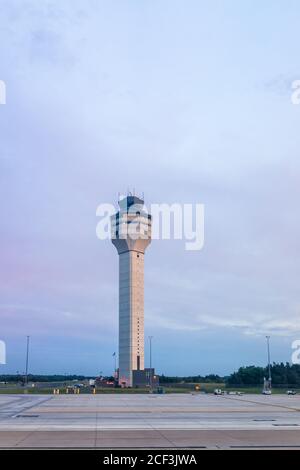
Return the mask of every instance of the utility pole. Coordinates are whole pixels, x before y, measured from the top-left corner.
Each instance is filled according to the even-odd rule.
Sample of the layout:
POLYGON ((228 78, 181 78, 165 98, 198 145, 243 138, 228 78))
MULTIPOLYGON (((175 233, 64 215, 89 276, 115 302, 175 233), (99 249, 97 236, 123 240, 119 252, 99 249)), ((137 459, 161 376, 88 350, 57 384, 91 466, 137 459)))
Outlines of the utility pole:
POLYGON ((150 388, 152 391, 152 342, 153 336, 148 336, 149 339, 150 359, 149 381, 150 388))
POLYGON ((26 361, 25 378, 25 386, 27 390, 28 382, 28 373, 29 357, 29 350, 30 336, 27 336, 27 340, 26 357, 26 361))
POLYGON ((114 378, 116 382, 117 380, 117 357, 116 352, 113 353, 114 361, 114 378))
POLYGON ((269 374, 268 380, 269 384, 269 388, 271 391, 271 383, 272 379, 271 376, 271 372, 270 355, 270 336, 266 336, 267 344, 268 363, 268 376, 269 374))

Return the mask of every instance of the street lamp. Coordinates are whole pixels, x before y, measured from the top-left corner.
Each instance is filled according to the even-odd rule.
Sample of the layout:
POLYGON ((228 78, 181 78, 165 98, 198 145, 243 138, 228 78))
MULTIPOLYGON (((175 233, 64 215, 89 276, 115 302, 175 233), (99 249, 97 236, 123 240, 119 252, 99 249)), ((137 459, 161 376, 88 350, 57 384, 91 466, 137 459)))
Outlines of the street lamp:
POLYGON ((148 336, 149 340, 150 357, 150 361, 149 376, 149 381, 150 389, 152 389, 152 342, 153 336, 148 336))
POLYGON ((114 379, 116 383, 117 380, 117 357, 116 352, 113 353, 114 361, 114 379))
POLYGON ((27 336, 27 340, 26 357, 26 362, 25 379, 25 386, 27 389, 28 383, 28 372, 29 356, 29 348, 30 336, 27 336))
POLYGON ((271 383, 272 379, 271 376, 271 372, 270 355, 270 336, 266 336, 267 344, 268 363, 268 376, 269 374, 268 380, 269 384, 269 388, 271 391, 271 383))

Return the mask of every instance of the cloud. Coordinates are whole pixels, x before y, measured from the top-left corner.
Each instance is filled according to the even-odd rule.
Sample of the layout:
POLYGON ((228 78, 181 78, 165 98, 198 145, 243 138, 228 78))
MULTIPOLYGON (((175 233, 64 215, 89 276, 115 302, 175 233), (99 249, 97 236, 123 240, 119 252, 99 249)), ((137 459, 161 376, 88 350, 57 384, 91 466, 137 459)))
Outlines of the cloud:
POLYGON ((200 314, 196 316, 186 312, 180 318, 174 315, 170 316, 164 312, 159 312, 155 313, 151 312, 147 318, 147 323, 151 324, 151 328, 156 329, 172 330, 185 332, 188 331, 192 332, 203 331, 209 332, 214 331, 218 334, 221 332, 224 334, 234 331, 239 335, 254 336, 258 337, 268 335, 287 338, 300 334, 300 327, 299 314, 293 318, 291 316, 288 320, 282 320, 283 314, 277 318, 271 315, 248 315, 243 312, 240 313, 240 317, 236 317, 231 315, 221 316, 200 314))
POLYGON ((104 337, 108 334, 115 335, 117 326, 116 319, 99 314, 99 311, 93 311, 88 308, 83 309, 78 307, 76 311, 61 311, 56 309, 29 305, 17 305, 2 304, 0 307, 1 329, 1 335, 10 338, 22 337, 25 333, 37 337, 46 337, 50 338, 54 336, 58 338, 68 336, 69 340, 74 339, 100 339, 104 337))
POLYGON ((111 340, 115 349, 118 309, 118 258, 112 246, 95 238, 95 209, 102 202, 115 202, 118 191, 124 192, 130 186, 146 193, 146 203, 205 203, 205 247, 200 253, 187 253, 182 242, 153 241, 146 255, 145 275, 146 323, 148 330, 162 328, 168 345, 168 331, 175 332, 179 342, 181 332, 205 335, 215 331, 223 335, 233 333, 236 341, 246 336, 269 333, 289 337, 299 331, 299 247, 300 227, 299 216, 299 109, 287 101, 274 99, 274 94, 287 94, 294 73, 298 44, 293 40, 298 30, 299 7, 262 9, 259 21, 253 20, 253 4, 244 2, 234 8, 191 2, 189 9, 177 2, 164 2, 163 6, 153 2, 118 2, 118 9, 103 1, 23 1, 1 1, 0 37, 1 43, 1 78, 7 83, 7 105, 0 108, 1 149, 0 153, 1 245, 0 285, 2 330, 12 338, 27 331, 51 339, 60 335, 70 346, 79 338, 111 340))
POLYGON ((276 94, 280 96, 290 96, 292 92, 292 85, 294 81, 299 79, 300 75, 300 70, 299 72, 295 72, 295 73, 288 76, 288 75, 284 74, 280 74, 266 81, 263 86, 263 89, 269 92, 275 93, 276 94))

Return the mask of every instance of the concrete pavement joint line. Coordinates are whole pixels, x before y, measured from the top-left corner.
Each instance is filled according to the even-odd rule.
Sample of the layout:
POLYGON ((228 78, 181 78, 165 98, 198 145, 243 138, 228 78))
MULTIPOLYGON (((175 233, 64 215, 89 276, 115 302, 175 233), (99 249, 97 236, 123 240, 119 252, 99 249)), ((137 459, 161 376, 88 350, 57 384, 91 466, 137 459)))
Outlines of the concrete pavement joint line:
POLYGON ((298 408, 289 407, 284 405, 268 403, 264 403, 257 401, 249 400, 245 400, 241 398, 235 398, 228 396, 222 395, 222 398, 229 400, 240 401, 245 403, 247 402, 253 404, 253 403, 256 404, 263 406, 264 405, 271 407, 275 407, 285 409, 289 411, 294 412, 292 411, 300 412, 300 409, 298 408))
POLYGON ((154 427, 151 423, 147 423, 146 418, 144 420, 146 424, 147 424, 155 431, 165 440, 170 443, 173 448, 176 447, 174 448, 178 447, 173 443, 175 442, 173 442, 167 438, 166 437, 157 427, 155 429, 154 427))
MULTIPOLYGON (((30 404, 31 405, 22 407, 21 411, 20 411, 16 414, 12 415, 11 418, 15 418, 19 415, 24 413, 24 414, 28 411, 36 407, 36 402, 35 404, 33 398, 28 399, 30 400, 25 400, 25 403, 30 402, 30 404)), ((42 399, 39 402, 39 404, 41 404, 51 400, 52 398, 53 397, 50 397, 42 399)))
MULTIPOLYGON (((97 411, 96 416, 96 422, 95 435, 94 446, 96 449, 98 442, 98 438, 101 439, 101 431, 98 426, 99 414, 97 411)), ((97 403, 99 403, 100 399, 98 397, 97 403)))
MULTIPOLYGON (((256 410, 229 409, 223 410, 216 409, 212 410, 203 409, 197 410, 155 410, 151 411, 143 410, 134 410, 136 409, 128 410, 118 410, 114 409, 108 410, 95 409, 89 410, 64 410, 60 409, 50 410, 35 409, 33 406, 32 412, 42 414, 48 414, 59 413, 66 414, 70 413, 83 414, 92 414, 101 412, 107 414, 111 413, 122 414, 127 414, 131 413, 138 414, 148 414, 150 415, 155 413, 164 414, 170 413, 175 414, 187 414, 204 413, 211 414, 215 413, 226 414, 241 414, 239 413, 253 414, 256 410)), ((293 413, 295 411, 297 412, 298 410, 287 409, 287 412, 293 413)), ((272 411, 264 410, 264 413, 272 413, 272 411)))
POLYGON ((250 449, 248 448, 255 449, 273 449, 288 448, 288 449, 295 448, 299 448, 300 450, 300 444, 299 446, 295 445, 296 446, 292 445, 240 445, 242 446, 236 445, 231 445, 230 448, 241 449, 250 449))
MULTIPOLYGON (((238 431, 236 430, 267 431, 272 430, 284 431, 288 429, 296 433, 300 431, 297 426, 277 426, 271 425, 267 427, 266 426, 258 428, 253 426, 239 425, 234 426, 229 424, 227 425, 216 425, 210 426, 206 425, 191 427, 175 426, 171 427, 168 423, 165 427, 161 426, 153 427, 156 431, 175 430, 184 430, 182 431, 191 430, 196 431, 203 430, 222 431, 229 430, 238 431)), ((94 431, 94 426, 82 426, 78 425, 77 427, 63 426, 40 426, 24 427, 13 427, 0 429, 1 432, 20 432, 22 431, 27 432, 38 429, 41 431, 51 432, 66 431, 94 431)), ((142 426, 138 425, 132 426, 123 425, 122 427, 109 427, 107 426, 103 427, 99 426, 98 429, 102 431, 133 430, 149 430, 150 426, 148 425, 142 426)))
MULTIPOLYGON (((24 398, 23 396, 15 399, 14 399, 15 397, 10 397, 12 398, 11 400, 7 402, 2 405, 0 405, 0 409, 4 408, 10 405, 14 405, 19 403, 20 402, 24 401, 25 396, 24 398)), ((19 396, 15 396, 17 397, 19 396)))
MULTIPOLYGON (((186 441, 196 439, 187 436, 181 431, 179 435, 173 437, 177 442, 172 445, 173 450, 175 444, 176 448, 198 448, 215 446, 244 448, 248 447, 253 448, 258 447, 263 448, 272 447, 276 448, 283 447, 289 448, 290 447, 300 448, 299 444, 293 441, 288 444, 284 441, 277 443, 273 440, 273 443, 267 440, 263 444, 261 435, 255 439, 261 442, 251 442, 253 439, 253 434, 247 437, 244 434, 241 438, 239 432, 238 436, 230 432, 226 434, 220 432, 216 435, 206 434, 196 436, 197 439, 206 441, 200 446, 198 442, 194 444, 193 443, 187 444, 182 441, 186 441), (217 443, 212 443, 211 440, 217 440, 217 443)), ((164 442, 153 444, 153 438, 150 437, 147 444, 143 445, 143 440, 147 440, 146 436, 142 437, 140 444, 142 445, 137 446, 137 439, 133 436, 122 438, 122 436, 112 436, 111 433, 109 437, 104 436, 105 442, 99 443, 99 447, 119 448, 165 448, 164 442), (108 447, 107 440, 113 441, 108 447), (127 445, 124 447, 124 441, 127 441, 127 445)), ((86 441, 88 445, 84 446, 80 445, 80 439, 84 441, 83 433, 79 433, 79 438, 71 433, 64 433, 64 436, 58 437, 56 438, 56 442, 52 440, 51 445, 45 444, 46 438, 38 439, 32 439, 36 445, 32 445, 30 442, 30 438, 34 433, 31 434, 18 443, 22 442, 26 443, 26 439, 28 439, 28 445, 21 446, 22 448, 35 447, 50 447, 48 448, 65 447, 75 448, 78 446, 72 445, 77 440, 79 443, 79 447, 92 447, 92 445, 86 441), (66 446, 66 443, 71 444, 66 446)))
MULTIPOLYGON (((300 415, 290 406, 291 400, 285 396, 274 397, 271 403, 265 403, 264 399, 247 397, 243 400, 223 400, 219 397, 209 396, 196 397, 187 395, 183 396, 173 395, 158 397, 154 400, 148 396, 135 395, 115 396, 67 396, 42 396, 22 397, 14 404, 7 405, 7 412, 21 414, 26 406, 28 410, 26 417, 12 420, 7 414, 0 417, 0 447, 8 446, 21 448, 36 447, 63 447, 92 447, 155 448, 165 447, 178 448, 193 448, 238 445, 241 449, 246 445, 253 445, 300 446, 300 415), (29 418, 35 408, 48 412, 41 412, 38 418, 29 418)), ((12 400, 0 396, 0 404, 7 403, 12 400)), ((297 406, 300 397, 295 397, 291 403, 297 406)))
MULTIPOLYGON (((29 409, 34 407, 35 405, 35 404, 33 405, 34 400, 31 396, 30 398, 26 396, 27 397, 24 397, 26 403, 30 402, 30 406, 27 406, 23 407, 20 413, 21 413, 25 410, 29 410, 29 409)), ((14 447, 16 447, 29 437, 30 436, 25 436, 24 438, 17 442, 16 442, 14 447)), ((52 397, 48 397, 39 402, 40 403, 42 403, 51 400, 52 397)), ((29 434, 32 434, 36 431, 34 430, 29 434)), ((12 418, 16 417, 18 415, 13 415, 12 418)), ((19 401, 23 401, 21 397, 19 401)), ((37 430, 39 427, 40 426, 37 426, 37 430)))
MULTIPOLYGON (((228 445, 220 446, 215 446, 211 445, 206 447, 200 446, 181 446, 177 449, 184 450, 195 450, 199 449, 204 450, 229 450, 227 449, 236 450, 234 449, 243 450, 251 449, 253 450, 258 449, 262 450, 267 449, 271 449, 278 450, 282 449, 286 450, 293 449, 300 449, 300 446, 286 445, 270 446, 266 445, 258 446, 260 445, 246 446, 232 446, 228 445)), ((159 449, 174 450, 174 447, 158 446, 137 447, 129 446, 121 446, 110 446, 109 449, 118 450, 154 450, 159 449)), ((54 448, 57 450, 63 450, 65 447, 50 447, 42 446, 36 447, 29 446, 25 447, 22 447, 22 449, 27 450, 53 450, 54 448)), ((73 450, 85 450, 91 447, 72 446, 74 447, 68 446, 68 449, 73 450)), ((1 450, 10 450, 12 447, 1 447, 1 450)), ((98 449, 106 449, 106 447, 97 446, 98 449)))
POLYGON ((291 412, 298 411, 298 409, 276 404, 262 403, 247 401, 243 401, 244 406, 227 408, 222 408, 218 402, 219 406, 209 407, 205 406, 197 407, 180 407, 176 406, 160 407, 155 406, 151 408, 137 405, 133 406, 130 406, 125 403, 125 407, 122 408, 119 404, 114 406, 111 405, 107 406, 103 405, 99 406, 79 407, 74 406, 73 408, 67 407, 63 405, 57 406, 34 406, 30 407, 31 411, 37 413, 55 413, 53 412, 62 413, 91 413, 96 412, 109 413, 113 412, 118 413, 128 413, 132 412, 137 413, 149 413, 149 414, 157 412, 162 413, 178 413, 182 412, 187 413, 195 413, 199 412, 208 413, 251 413, 255 411, 273 412, 269 407, 275 407, 284 410, 284 412, 291 412), (261 405, 256 407, 246 408, 247 403, 261 405), (264 408, 268 408, 265 411, 264 408))

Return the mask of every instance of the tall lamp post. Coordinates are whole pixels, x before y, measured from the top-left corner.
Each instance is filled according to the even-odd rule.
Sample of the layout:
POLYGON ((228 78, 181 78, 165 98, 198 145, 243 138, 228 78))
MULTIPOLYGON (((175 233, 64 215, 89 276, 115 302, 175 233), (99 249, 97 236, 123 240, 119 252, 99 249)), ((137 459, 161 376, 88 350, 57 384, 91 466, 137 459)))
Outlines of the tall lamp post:
POLYGON ((268 363, 268 372, 269 378, 268 376, 269 388, 271 391, 271 381, 272 383, 271 372, 270 355, 270 336, 266 336, 267 344, 268 363))
POLYGON ((114 379, 116 383, 117 381, 117 359, 116 352, 113 353, 114 361, 114 379))
POLYGON ((29 350, 30 336, 27 336, 27 340, 26 357, 26 361, 25 378, 25 386, 27 390, 28 382, 28 373, 29 357, 29 350))
POLYGON ((149 340, 149 344, 150 360, 149 377, 149 382, 150 388, 152 391, 152 342, 153 336, 148 336, 149 340))

